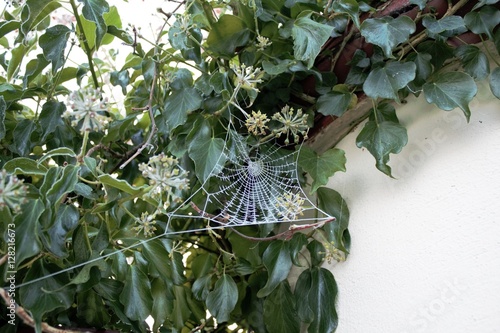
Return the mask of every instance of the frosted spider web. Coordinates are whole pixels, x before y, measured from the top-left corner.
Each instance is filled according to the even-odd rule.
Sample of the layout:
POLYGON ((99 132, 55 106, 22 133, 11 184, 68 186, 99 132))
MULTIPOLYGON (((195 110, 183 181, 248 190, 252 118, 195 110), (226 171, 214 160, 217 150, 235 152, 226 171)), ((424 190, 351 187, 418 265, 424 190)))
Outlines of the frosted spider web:
MULTIPOLYGON (((300 149, 288 150, 276 144, 250 144, 248 139, 233 130, 229 130, 225 145, 218 162, 225 161, 216 165, 207 180, 200 189, 205 195, 205 200, 199 205, 193 195, 193 201, 187 200, 198 212, 198 216, 188 215, 191 217, 208 219, 223 226, 232 227, 290 222, 291 223, 318 223, 331 221, 335 219, 319 208, 307 197, 300 184, 297 165, 300 149)), ((172 213, 171 217, 184 217, 178 210, 172 213)))

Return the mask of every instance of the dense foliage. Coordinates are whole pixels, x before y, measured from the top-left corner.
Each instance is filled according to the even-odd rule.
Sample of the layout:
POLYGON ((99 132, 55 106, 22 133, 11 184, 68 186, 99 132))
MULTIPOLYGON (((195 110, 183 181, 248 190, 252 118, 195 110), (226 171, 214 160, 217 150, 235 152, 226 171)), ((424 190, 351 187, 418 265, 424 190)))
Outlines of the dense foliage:
MULTIPOLYGON (((343 0, 258 0, 232 1, 186 0, 183 12, 169 13, 159 11, 166 21, 154 41, 143 37, 135 27, 123 28, 118 9, 101 0, 31 0, 12 2, 3 8, 0 26, 0 43, 6 50, 0 56, 3 72, 0 78, 0 222, 3 280, 14 270, 18 289, 10 296, 29 313, 40 332, 43 322, 53 326, 98 328, 143 332, 149 329, 144 320, 150 315, 154 320, 153 330, 164 332, 228 331, 281 332, 334 332, 338 323, 335 305, 337 290, 333 274, 321 266, 325 260, 345 260, 350 246, 347 205, 336 191, 323 187, 335 172, 345 170, 344 152, 333 148, 320 155, 303 145, 297 161, 303 185, 316 197, 318 208, 337 219, 302 233, 283 232, 283 225, 250 225, 236 230, 215 228, 206 220, 187 216, 217 214, 217 206, 205 212, 189 202, 201 186, 218 186, 212 176, 237 154, 232 138, 239 137, 250 147, 275 146, 285 155, 298 148, 319 116, 342 116, 364 96, 374 101, 371 116, 356 140, 359 147, 366 147, 375 158, 377 168, 390 176, 389 155, 400 151, 407 143, 406 129, 399 123, 391 101, 401 102, 408 94, 424 94, 428 101, 447 111, 459 107, 469 119, 469 103, 477 92, 475 80, 489 79, 492 92, 500 98, 500 67, 490 70, 490 60, 499 66, 500 36, 500 13, 492 0, 480 0, 464 16, 456 15, 468 1, 450 2, 445 14, 439 14, 424 0, 410 2, 418 16, 379 16, 390 2, 343 0), (337 78, 331 70, 318 70, 317 58, 330 57, 333 69, 348 42, 361 37, 370 48, 358 49, 350 60, 347 78, 337 78), (468 34, 494 42, 494 49, 465 44, 456 47, 447 41, 468 34), (75 16, 74 22, 56 23, 51 13, 63 9, 75 16), (293 266, 302 270, 293 288, 286 278, 293 266), (85 53, 85 64, 70 61, 79 48, 85 53), (333 48, 323 48, 327 40, 345 40, 333 48), (110 93, 117 86, 124 96, 123 103, 110 93), (115 63, 117 52, 128 53, 124 63, 115 63), (15 242, 15 262, 6 261, 15 242), (445 70, 452 63, 460 64, 458 71, 445 70), (183 218, 168 214, 183 209, 183 218), (304 90, 305 82, 313 82, 313 89, 304 90)), ((31 318, 19 316, 15 326, 6 323, 1 332, 14 331, 31 318)), ((8 310, 1 315, 9 321, 8 310)))

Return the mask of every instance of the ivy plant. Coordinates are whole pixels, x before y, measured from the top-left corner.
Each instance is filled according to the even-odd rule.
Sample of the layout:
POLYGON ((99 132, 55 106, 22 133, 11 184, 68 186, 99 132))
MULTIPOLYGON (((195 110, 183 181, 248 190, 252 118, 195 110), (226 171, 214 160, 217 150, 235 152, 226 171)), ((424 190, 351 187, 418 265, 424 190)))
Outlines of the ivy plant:
POLYGON ((132 25, 124 28, 118 8, 102 0, 28 0, 8 2, 2 10, 0 26, 1 64, 0 89, 0 273, 6 285, 0 294, 7 304, 15 304, 15 316, 2 306, 3 332, 13 332, 27 325, 39 332, 77 329, 146 332, 334 332, 338 324, 336 305, 337 286, 333 274, 322 265, 327 261, 344 261, 350 252, 349 209, 339 193, 325 186, 334 173, 345 170, 345 152, 334 147, 321 154, 307 147, 307 141, 324 117, 343 117, 363 99, 371 100, 370 116, 355 141, 374 155, 377 169, 390 176, 389 155, 400 152, 408 141, 405 127, 398 120, 395 106, 410 94, 421 95, 445 111, 460 107, 469 120, 469 104, 477 92, 476 80, 488 80, 493 94, 500 99, 500 37, 498 1, 451 1, 443 12, 424 1, 410 1, 408 7, 390 11, 392 1, 321 0, 186 0, 173 14, 157 9, 165 23, 152 41, 132 25), (305 203, 295 192, 280 197, 261 189, 260 184, 274 185, 276 180, 260 177, 268 168, 254 156, 273 153, 275 178, 287 188, 286 166, 298 168, 297 181, 314 196, 315 213, 332 218, 299 226, 305 203), (241 185, 223 172, 236 169, 243 151, 245 176, 259 180, 248 189, 273 202, 264 209, 246 208, 244 218, 235 215, 243 210, 225 210, 224 202, 252 208, 255 197, 228 197, 199 206, 207 194, 241 185), (293 267, 302 271, 293 287, 287 278, 293 267), (59 23, 53 16, 62 10, 75 19, 59 23), (257 214, 277 223, 255 223, 257 214), (72 61, 74 54, 83 51, 85 61, 72 61), (123 62, 117 63, 116 52, 128 54, 123 62), (344 76, 337 71, 338 66, 348 68, 344 76), (277 204, 288 207, 284 213, 276 209, 277 204))

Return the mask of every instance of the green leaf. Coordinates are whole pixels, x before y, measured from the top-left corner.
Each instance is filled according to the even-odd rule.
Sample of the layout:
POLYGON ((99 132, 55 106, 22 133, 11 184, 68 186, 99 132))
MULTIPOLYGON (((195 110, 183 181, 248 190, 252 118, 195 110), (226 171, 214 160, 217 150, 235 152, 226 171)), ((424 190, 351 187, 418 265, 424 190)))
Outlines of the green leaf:
POLYGON ((314 21, 310 17, 312 13, 309 13, 296 19, 293 24, 292 31, 292 37, 294 41, 294 55, 295 59, 307 62, 307 67, 310 68, 314 65, 314 61, 320 52, 322 47, 328 39, 333 31, 333 27, 331 26, 314 21))
POLYGON ((351 19, 358 29, 360 28, 359 11, 360 10, 358 2, 354 0, 339 0, 332 3, 332 9, 337 13, 344 13, 348 14, 351 19))
POLYGON ((29 119, 23 119, 18 122, 13 132, 13 136, 14 142, 13 142, 11 150, 16 153, 22 156, 27 156, 31 151, 32 146, 31 139, 31 135, 35 129, 35 125, 33 121, 29 119))
POLYGON ((55 216, 55 220, 51 228, 47 232, 47 238, 44 237, 47 249, 59 258, 63 258, 67 257, 67 235, 77 227, 80 217, 78 209, 72 205, 63 205, 59 207, 55 216))
POLYGON ((173 91, 166 99, 164 107, 164 117, 167 125, 170 131, 185 123, 189 112, 195 111, 201 107, 202 99, 200 94, 195 88, 191 87, 186 89, 173 91))
POLYGON ((21 33, 18 39, 24 37, 30 31, 36 28, 37 25, 43 20, 52 12, 61 6, 60 2, 53 0, 27 0, 25 5, 22 10, 21 15, 22 22, 20 31, 21 33))
POLYGON ((391 168, 386 164, 389 160, 389 154, 394 153, 399 153, 408 141, 407 130, 402 126, 400 124, 389 121, 383 121, 379 123, 376 121, 368 121, 362 130, 358 135, 356 139, 356 144, 359 148, 364 147, 368 149, 371 154, 376 158, 376 167, 385 174, 392 177, 391 172, 391 168))
POLYGON ((346 160, 344 151, 340 149, 334 148, 328 150, 320 155, 310 148, 302 145, 298 159, 298 165, 313 178, 313 182, 311 188, 311 193, 314 193, 319 187, 327 184, 330 177, 337 171, 346 171, 345 166, 346 160))
POLYGON ((297 281, 295 288, 295 293, 298 316, 303 322, 308 323, 307 332, 312 333, 334 332, 338 324, 338 318, 335 306, 337 291, 337 286, 334 278, 331 272, 323 268, 316 267, 302 272, 297 281))
POLYGON ((86 290, 88 291, 77 293, 77 317, 81 319, 87 325, 97 327, 102 327, 108 323, 110 319, 110 315, 108 314, 107 309, 103 300, 95 291, 91 290, 86 290))
POLYGON ((189 155, 195 164, 195 171, 198 179, 203 183, 211 176, 220 172, 228 157, 223 153, 224 151, 225 143, 223 139, 219 138, 213 138, 205 139, 196 137, 198 138, 193 141, 189 147, 189 155))
POLYGON ((269 332, 278 333, 300 333, 300 325, 296 307, 296 301, 290 287, 289 283, 285 280, 264 300, 264 322, 269 332))
POLYGON ((124 282, 124 286, 119 298, 120 302, 124 307, 126 316, 132 320, 142 321, 146 319, 150 313, 153 305, 153 299, 151 293, 151 284, 148 276, 135 265, 129 265, 128 274, 127 278, 124 282))
POLYGON ((323 226, 323 229, 329 242, 333 242, 334 246, 344 252, 348 252, 350 245, 350 236, 348 230, 348 225, 350 213, 346 202, 338 192, 332 189, 324 187, 322 187, 317 190, 317 195, 319 206, 319 208, 331 216, 335 216, 336 220, 332 222, 328 223, 323 226))
POLYGON ((135 195, 139 194, 142 190, 142 188, 136 187, 129 184, 126 180, 118 179, 115 178, 108 174, 105 174, 98 176, 99 181, 103 184, 120 190, 131 195, 135 195))
POLYGON ((52 73, 55 74, 59 68, 63 66, 65 57, 64 51, 65 51, 67 42, 69 38, 70 29, 63 25, 57 25, 47 29, 45 33, 41 37, 40 35, 39 44, 43 51, 44 57, 52 63, 52 73))
POLYGON ((55 156, 63 156, 76 157, 76 153, 71 150, 70 148, 62 147, 61 148, 57 148, 50 151, 45 154, 38 160, 38 164, 42 164, 46 160, 55 156))
POLYGON ((426 5, 428 1, 429 0, 410 0, 409 3, 412 4, 418 5, 420 10, 421 10, 425 9, 426 5))
POLYGON ((382 98, 393 99, 399 102, 398 91, 406 86, 415 78, 416 72, 416 65, 412 62, 407 62, 403 63, 396 61, 392 62, 388 62, 384 67, 377 68, 371 71, 363 85, 363 89, 366 94, 373 99, 382 98))
POLYGON ((414 93, 422 90, 422 87, 433 72, 433 68, 431 62, 431 55, 426 53, 421 52, 412 55, 407 59, 414 62, 416 66, 416 74, 414 80, 408 84, 408 88, 414 93))
POLYGON ((465 73, 459 72, 448 72, 440 75, 430 82, 426 83, 423 87, 424 92, 428 103, 435 103, 440 108, 447 111, 452 110, 458 107, 462 109, 468 121, 470 118, 470 114, 469 103, 477 93, 477 87, 473 79, 465 73))
POLYGON ((323 95, 319 97, 316 103, 317 111, 322 114, 326 116, 335 116, 339 117, 343 115, 345 111, 347 111, 350 105, 352 100, 355 99, 355 95, 350 92, 342 91, 335 91, 335 90, 323 95))
POLYGON ((392 51, 396 46, 408 40, 410 35, 415 32, 416 28, 415 24, 412 19, 407 16, 402 15, 394 19, 390 16, 380 17, 382 18, 366 19, 361 25, 361 34, 365 37, 367 41, 382 48, 386 56, 386 57, 393 58, 392 51))
POLYGON ((489 39, 493 39, 493 32, 495 28, 500 22, 500 12, 497 8, 490 6, 484 6, 478 11, 473 11, 468 13, 464 16, 464 20, 466 25, 473 33, 478 34, 487 34, 489 39))
POLYGON ((44 260, 37 260, 32 265, 23 281, 24 283, 42 277, 46 277, 41 280, 20 288, 19 293, 20 302, 24 308, 30 312, 35 322, 35 327, 37 332, 42 332, 41 325, 42 319, 45 314, 56 309, 68 309, 73 303, 74 293, 72 288, 64 287, 69 281, 66 273, 60 274, 50 277, 47 275, 60 271, 60 267, 53 264, 44 264, 44 260))
POLYGON ((101 44, 104 37, 107 31, 107 26, 104 17, 105 13, 109 12, 110 8, 108 4, 105 0, 77 0, 83 3, 82 13, 84 18, 95 23, 96 24, 95 33, 95 49, 97 50, 101 44))
POLYGON ((233 15, 222 15, 217 22, 213 23, 212 25, 206 41, 209 49, 215 53, 222 56, 232 57, 237 47, 243 46, 248 43, 250 35, 250 31, 242 19, 233 15))
POLYGON ((160 332, 159 327, 164 323, 168 316, 173 310, 173 301, 172 297, 168 297, 169 295, 168 287, 162 279, 157 278, 152 281, 152 286, 151 291, 153 299, 153 305, 151 315, 154 319, 153 332, 160 332))
POLYGON ((269 245, 264 252, 262 257, 263 263, 268 273, 268 278, 265 286, 257 292, 257 297, 263 297, 268 296, 278 285, 281 282, 286 279, 290 271, 292 264, 290 253, 289 244, 290 243, 279 240, 275 240, 269 245))
POLYGON ((311 267, 320 267, 323 262, 325 258, 326 252, 326 250, 324 246, 318 241, 314 239, 312 241, 307 244, 307 250, 309 251, 311 263, 311 267))
POLYGON ((431 34, 438 34, 443 32, 466 28, 463 18, 455 15, 450 15, 452 16, 447 16, 438 20, 431 16, 424 16, 422 23, 427 29, 431 34))
POLYGON ((45 209, 43 202, 40 200, 31 200, 22 206, 22 209, 21 213, 15 216, 16 230, 16 244, 22 244, 22 246, 16 246, 16 265, 19 266, 25 260, 39 253, 41 249, 41 243, 39 239, 39 225, 38 220, 45 209))
POLYGON ((301 266, 301 264, 299 260, 299 254, 303 247, 306 246, 308 241, 306 235, 302 233, 295 233, 290 241, 289 240, 290 246, 290 253, 292 260, 293 264, 297 266, 301 266))
POLYGON ((28 47, 23 44, 19 44, 18 46, 11 51, 11 58, 9 62, 8 63, 7 73, 6 77, 8 82, 10 82, 15 75, 16 75, 24 57, 26 55, 28 47))
POLYGON ((217 322, 227 322, 230 318, 230 314, 234 309, 238 299, 238 289, 236 284, 231 276, 227 274, 223 274, 220 279, 216 283, 214 289, 209 293, 206 300, 206 304, 207 308, 210 312, 217 320, 217 322))
POLYGON ((197 278, 192 285, 192 292, 194 296, 197 300, 205 301, 210 291, 212 277, 211 273, 210 275, 207 275, 197 278))
POLYGON ((199 278, 206 275, 214 269, 216 261, 216 256, 212 253, 203 253, 196 256, 193 260, 191 264, 191 269, 194 277, 199 278))
POLYGON ((143 253, 145 257, 149 262, 160 274, 164 278, 168 279, 177 285, 181 285, 185 282, 185 278, 183 274, 184 268, 182 261, 182 257, 178 252, 174 252, 170 255, 165 246, 159 239, 143 243, 144 251, 143 253))
POLYGON ((428 41, 423 42, 418 45, 417 50, 421 53, 428 53, 431 57, 430 61, 433 66, 434 64, 435 70, 440 69, 447 60, 453 57, 453 48, 448 45, 448 44, 444 42, 439 40, 435 41, 428 41))
POLYGON ((0 96, 0 140, 4 138, 6 133, 5 122, 4 124, 5 118, 6 112, 5 112, 7 107, 6 104, 5 100, 3 96, 0 96))
POLYGON ((47 172, 47 168, 44 166, 39 164, 35 161, 31 159, 23 157, 18 157, 20 158, 15 158, 6 162, 3 168, 9 173, 18 175, 22 174, 30 176, 37 175, 43 175, 47 172))
POLYGON ((54 208, 57 208, 61 203, 64 196, 68 193, 74 191, 74 188, 78 181, 78 173, 81 167, 70 164, 62 168, 62 172, 58 172, 57 179, 55 182, 51 182, 50 187, 46 193, 41 195, 46 198, 47 202, 51 203, 54 208))
POLYGON ((485 78, 489 75, 490 71, 489 61, 487 56, 477 46, 471 45, 461 45, 455 49, 455 54, 461 61, 465 72, 477 80, 481 80, 485 78))
POLYGON ((4 21, 0 22, 0 38, 4 37, 4 36, 13 31, 19 29, 20 25, 20 23, 19 21, 9 20, 8 21, 4 21))
POLYGON ((500 67, 496 67, 492 72, 490 76, 489 85, 490 83, 490 88, 493 94, 499 99, 500 99, 500 67))
POLYGON ((187 301, 186 287, 182 286, 177 286, 177 285, 173 287, 174 295, 174 302, 172 314, 172 320, 175 328, 180 331, 184 326, 185 321, 188 319, 191 314, 187 301))
POLYGON ((41 73, 50 62, 41 54, 38 54, 36 59, 34 59, 30 60, 26 66, 25 73, 23 79, 23 88, 27 88, 29 84, 30 83, 41 73))

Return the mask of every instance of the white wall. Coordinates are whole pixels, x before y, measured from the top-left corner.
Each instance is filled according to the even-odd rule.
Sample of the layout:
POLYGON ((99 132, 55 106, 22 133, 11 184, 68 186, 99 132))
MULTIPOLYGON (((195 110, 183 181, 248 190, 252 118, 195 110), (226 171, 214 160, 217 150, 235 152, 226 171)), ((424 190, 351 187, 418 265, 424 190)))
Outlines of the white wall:
POLYGON ((468 125, 461 110, 446 112, 428 104, 423 97, 416 99, 410 98, 407 104, 396 108, 401 122, 408 128, 409 143, 399 155, 391 155, 390 164, 397 179, 392 179, 379 172, 370 153, 355 146, 355 139, 362 125, 344 139, 337 147, 346 150, 348 172, 335 174, 328 185, 341 193, 348 202, 351 214, 350 229, 352 240, 351 254, 346 262, 330 266, 339 286, 338 308, 340 320, 338 333, 377 333, 450 332, 485 333, 500 332, 500 102, 491 95, 486 85, 471 104, 472 116, 468 125))

